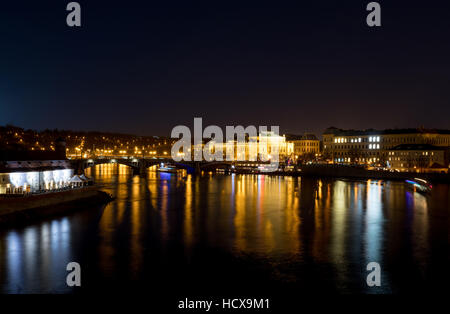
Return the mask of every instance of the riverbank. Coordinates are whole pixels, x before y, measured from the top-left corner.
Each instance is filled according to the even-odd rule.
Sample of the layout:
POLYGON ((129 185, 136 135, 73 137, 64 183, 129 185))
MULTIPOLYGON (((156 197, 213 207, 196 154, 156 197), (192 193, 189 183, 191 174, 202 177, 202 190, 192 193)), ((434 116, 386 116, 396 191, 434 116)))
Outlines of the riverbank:
POLYGON ((107 193, 99 190, 94 186, 77 189, 69 190, 50 193, 10 198, 0 198, 0 224, 22 222, 63 213, 90 205, 100 204, 109 202, 113 198, 107 193))
POLYGON ((322 177, 333 177, 346 178, 367 179, 392 180, 403 180, 413 178, 415 177, 424 179, 431 182, 450 183, 450 175, 443 173, 426 173, 404 172, 396 172, 376 170, 368 170, 361 167, 341 165, 335 165, 314 164, 310 165, 306 165, 301 167, 299 174, 303 176, 322 177))
POLYGON ((375 170, 368 170, 362 167, 355 166, 319 164, 303 165, 299 170, 266 172, 246 170, 238 169, 232 173, 239 174, 266 175, 275 176, 289 176, 296 177, 300 176, 319 177, 345 178, 354 179, 367 179, 390 180, 403 180, 418 177, 416 178, 421 178, 431 182, 440 183, 450 183, 450 175, 443 173, 426 173, 404 172, 398 172, 375 170))

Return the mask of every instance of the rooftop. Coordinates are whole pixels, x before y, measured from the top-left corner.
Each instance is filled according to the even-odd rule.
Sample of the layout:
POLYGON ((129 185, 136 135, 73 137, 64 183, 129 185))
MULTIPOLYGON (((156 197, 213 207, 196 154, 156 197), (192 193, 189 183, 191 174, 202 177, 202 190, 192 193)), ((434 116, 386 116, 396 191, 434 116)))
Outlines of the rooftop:
POLYGON ((401 144, 392 148, 391 150, 395 150, 400 151, 400 150, 419 151, 423 151, 428 150, 426 151, 440 150, 444 150, 448 149, 444 147, 440 147, 428 144, 401 144))
POLYGON ((309 133, 305 133, 304 135, 300 135, 288 134, 286 136, 286 140, 289 141, 309 140, 318 140, 318 139, 315 134, 309 133))
POLYGON ((309 133, 309 134, 307 133, 303 135, 301 139, 304 140, 318 140, 318 137, 317 139, 316 135, 309 133))
POLYGON ((70 162, 66 160, 31 160, 29 161, 0 161, 0 173, 21 172, 40 171, 44 171, 62 169, 67 169, 71 168, 70 162))
POLYGON ((372 129, 360 130, 346 129, 348 130, 331 127, 326 129, 323 133, 324 135, 331 134, 337 136, 350 136, 369 135, 392 134, 450 134, 450 130, 436 129, 415 128, 399 129, 390 129, 380 130, 372 129))

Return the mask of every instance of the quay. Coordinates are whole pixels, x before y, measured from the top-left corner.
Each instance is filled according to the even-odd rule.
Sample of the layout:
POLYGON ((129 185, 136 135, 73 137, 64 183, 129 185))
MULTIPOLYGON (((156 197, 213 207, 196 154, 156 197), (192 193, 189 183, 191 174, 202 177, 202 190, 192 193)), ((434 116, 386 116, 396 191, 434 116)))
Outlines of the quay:
POLYGON ((370 170, 363 167, 347 165, 325 164, 311 164, 300 167, 299 175, 305 176, 316 177, 352 178, 357 179, 369 179, 392 180, 402 180, 409 179, 412 177, 416 177, 424 179, 431 182, 450 183, 450 175, 447 173, 430 173, 424 172, 420 173, 416 172, 403 172, 380 170, 370 170))
POLYGON ((186 170, 188 174, 200 174, 203 172, 218 172, 228 174, 234 173, 239 174, 257 174, 283 176, 299 176, 322 177, 365 179, 398 180, 404 180, 413 177, 423 178, 428 181, 437 182, 450 183, 450 173, 428 172, 398 171, 390 170, 371 170, 370 168, 360 165, 316 163, 311 163, 295 166, 287 166, 283 161, 277 171, 265 171, 260 169, 270 163, 267 162, 247 161, 216 161, 210 162, 204 161, 200 162, 190 161, 175 162, 169 158, 159 158, 111 157, 101 157, 103 158, 79 159, 71 160, 72 167, 78 173, 83 173, 87 168, 102 164, 118 164, 125 165, 133 169, 134 174, 144 175, 149 167, 165 165, 170 165, 176 169, 180 169, 186 170))
POLYGON ((26 221, 35 218, 63 212, 72 209, 84 208, 83 206, 108 202, 112 198, 106 193, 98 190, 91 180, 83 175, 75 175, 70 161, 66 159, 65 153, 66 149, 64 140, 56 140, 56 150, 52 152, 26 151, 0 151, 0 223, 26 221))
POLYGON ((11 223, 22 222, 67 212, 73 210, 83 208, 88 208, 94 205, 106 203, 112 199, 110 195, 102 191, 100 191, 94 186, 87 186, 40 194, 26 194, 22 196, 10 197, 0 197, 0 223, 11 223))

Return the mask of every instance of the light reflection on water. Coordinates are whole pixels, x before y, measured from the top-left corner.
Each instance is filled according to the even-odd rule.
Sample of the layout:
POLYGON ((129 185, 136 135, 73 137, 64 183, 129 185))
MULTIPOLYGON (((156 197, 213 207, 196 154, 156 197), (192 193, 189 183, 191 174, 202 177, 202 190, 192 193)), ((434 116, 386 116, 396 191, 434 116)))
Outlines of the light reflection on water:
MULTIPOLYGON (((92 288, 104 281, 134 283, 160 272, 162 277, 175 269, 197 272, 195 266, 200 256, 220 265, 220 258, 214 256, 218 250, 236 259, 254 264, 269 282, 303 284, 320 283, 338 292, 384 293, 401 291, 410 284, 404 278, 428 283, 436 279, 430 269, 448 263, 448 214, 450 206, 448 185, 437 185, 431 197, 408 191, 402 182, 388 182, 376 180, 355 181, 250 175, 207 175, 194 177, 181 174, 158 173, 151 169, 146 177, 133 176, 126 166, 101 165, 86 173, 95 178, 102 188, 117 198, 103 208, 92 208, 62 217, 39 222, 20 228, 0 230, 0 283, 5 293, 72 292, 65 284, 65 267, 68 262, 79 261, 89 269, 84 274, 92 288), (374 260, 382 265, 382 288, 369 288, 365 285, 366 265, 374 260), (171 270, 165 269, 165 265, 170 265, 171 270)), ((240 272, 239 266, 226 265, 234 272, 240 272)))
POLYGON ((65 292, 71 291, 65 286, 65 280, 61 282, 60 278, 65 278, 65 267, 61 269, 57 267, 60 261, 70 259, 70 248, 71 242, 70 235, 70 224, 68 218, 61 218, 53 221, 43 223, 38 226, 30 226, 20 230, 13 230, 2 233, 0 248, 1 257, 0 270, 2 274, 0 277, 2 285, 7 290, 4 292, 19 293, 65 292))

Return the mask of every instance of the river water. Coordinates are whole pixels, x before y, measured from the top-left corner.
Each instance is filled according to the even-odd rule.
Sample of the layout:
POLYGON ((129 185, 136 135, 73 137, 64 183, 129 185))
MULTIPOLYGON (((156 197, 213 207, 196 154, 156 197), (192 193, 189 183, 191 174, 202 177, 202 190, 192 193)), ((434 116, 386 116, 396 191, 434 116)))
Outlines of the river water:
POLYGON ((432 195, 427 196, 408 190, 402 182, 371 180, 360 181, 251 175, 220 175, 206 174, 194 177, 181 174, 160 173, 150 169, 146 177, 134 176, 126 166, 101 165, 88 172, 105 191, 117 198, 105 206, 88 207, 72 213, 20 226, 0 229, 0 288, 3 293, 98 293, 106 292, 133 293, 157 290, 161 294, 181 296, 247 294, 263 296, 291 293, 399 293, 440 291, 449 281, 449 237, 450 185, 435 185, 432 195), (78 262, 81 267, 82 287, 67 287, 66 282, 68 262, 78 262), (381 268, 381 287, 369 287, 365 279, 370 272, 365 268, 369 262, 378 262, 381 268))

